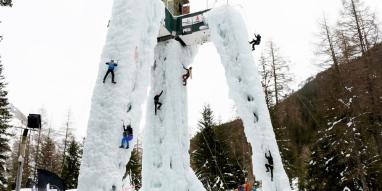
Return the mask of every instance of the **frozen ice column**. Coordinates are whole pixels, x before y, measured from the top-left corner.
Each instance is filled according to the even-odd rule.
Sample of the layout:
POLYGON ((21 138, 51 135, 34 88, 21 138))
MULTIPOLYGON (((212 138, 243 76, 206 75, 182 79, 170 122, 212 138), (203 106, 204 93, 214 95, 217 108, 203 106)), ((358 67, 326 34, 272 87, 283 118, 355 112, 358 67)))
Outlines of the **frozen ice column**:
POLYGON ((253 172, 257 180, 262 180, 262 191, 286 190, 290 190, 289 181, 283 166, 272 126, 268 109, 266 105, 264 93, 261 85, 257 67, 254 62, 247 39, 248 36, 246 27, 242 18, 238 11, 234 7, 225 6, 212 10, 207 16, 207 22, 211 31, 211 39, 215 45, 221 58, 221 61, 225 69, 225 73, 229 89, 229 95, 234 101, 237 107, 238 113, 244 124, 244 129, 247 139, 252 147, 252 154, 253 172), (270 173, 266 171, 265 165, 267 162, 265 155, 269 150, 272 154, 274 163, 274 168, 273 172, 274 176, 272 182, 270 173))
POLYGON ((185 71, 182 65, 186 66, 193 61, 195 52, 195 47, 182 47, 178 41, 170 40, 162 43, 159 43, 155 49, 155 61, 152 69, 151 92, 150 90, 147 106, 147 119, 143 139, 142 180, 143 186, 141 191, 201 191, 205 190, 199 180, 198 180, 190 166, 189 147, 187 104, 187 91, 186 87, 182 85, 182 76, 185 71), (160 93, 163 89, 163 94, 159 97, 159 101, 163 104, 155 116, 154 107, 154 96, 160 93))
MULTIPOLYGON (((104 48, 99 66, 99 70, 93 94, 83 157, 80 170, 78 191, 107 191, 114 190, 118 191, 122 189, 122 180, 125 170, 125 165, 130 160, 131 149, 120 149, 122 135, 122 120, 130 124, 133 128, 134 132, 137 132, 140 125, 141 115, 141 106, 147 95, 147 89, 150 77, 150 67, 154 61, 154 50, 161 20, 164 16, 164 7, 161 1, 155 0, 115 0, 113 6, 112 15, 104 48), (112 59, 119 63, 115 70, 116 79, 115 77, 116 84, 112 84, 109 78, 102 84, 103 77, 107 69, 105 63, 112 59)), ((130 148, 134 146, 136 140, 136 136, 130 144, 130 148)))

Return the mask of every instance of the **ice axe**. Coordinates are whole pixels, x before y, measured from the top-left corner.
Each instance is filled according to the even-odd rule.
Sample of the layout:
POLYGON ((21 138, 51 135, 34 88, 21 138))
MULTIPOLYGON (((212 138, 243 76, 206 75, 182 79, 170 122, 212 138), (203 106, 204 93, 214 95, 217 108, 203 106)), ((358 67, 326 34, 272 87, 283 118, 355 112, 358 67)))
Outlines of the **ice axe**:
POLYGON ((112 60, 116 63, 120 62, 118 61, 120 60, 110 59, 110 62, 112 60))

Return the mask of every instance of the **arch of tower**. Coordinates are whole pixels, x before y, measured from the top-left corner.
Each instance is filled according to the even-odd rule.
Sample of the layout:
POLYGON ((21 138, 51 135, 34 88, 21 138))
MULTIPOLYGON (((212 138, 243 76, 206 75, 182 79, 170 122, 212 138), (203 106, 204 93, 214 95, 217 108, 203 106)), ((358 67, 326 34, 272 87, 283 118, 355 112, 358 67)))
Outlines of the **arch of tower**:
MULTIPOLYGON (((115 190, 119 191, 123 189, 122 178, 125 172, 125 167, 130 158, 131 149, 119 149, 123 129, 121 120, 130 124, 136 133, 144 121, 143 139, 142 178, 142 191, 200 191, 205 190, 190 166, 187 105, 187 88, 182 85, 181 77, 184 71, 182 65, 187 66, 192 63, 199 45, 182 46, 175 37, 157 43, 157 38, 165 17, 165 3, 157 0, 114 0, 111 20, 99 66, 99 70, 93 94, 87 134, 81 166, 78 187, 78 191, 106 191, 115 190), (111 59, 118 60, 118 65, 115 72, 117 84, 107 83, 101 83, 105 70, 105 63, 111 59), (161 101, 163 105, 160 111, 155 116, 153 97, 163 90, 161 101), (142 105, 147 100, 146 109, 142 109, 142 105), (147 112, 142 120, 142 111, 147 112)), ((266 191, 283 190, 290 190, 288 178, 283 167, 256 66, 247 39, 247 29, 241 16, 235 8, 224 6, 212 10, 203 14, 203 19, 208 25, 208 39, 214 43, 221 58, 221 62, 225 69, 230 98, 235 102, 239 116, 243 122, 245 134, 252 148, 253 173, 257 179, 262 181, 262 190, 266 191), (273 154, 274 166, 274 175, 273 182, 265 169, 266 160, 264 153, 269 151, 273 154)), ((137 141, 135 136, 130 145, 134 145, 137 141)), ((174 5, 181 0, 173 0, 174 5)))

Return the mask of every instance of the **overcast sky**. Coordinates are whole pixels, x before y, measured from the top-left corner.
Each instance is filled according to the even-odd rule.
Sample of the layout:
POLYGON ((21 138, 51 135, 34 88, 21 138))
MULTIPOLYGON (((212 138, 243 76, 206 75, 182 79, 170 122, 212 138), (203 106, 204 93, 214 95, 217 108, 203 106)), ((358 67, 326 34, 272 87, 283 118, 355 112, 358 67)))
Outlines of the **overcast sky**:
MULTIPOLYGON (((0 51, 9 93, 9 100, 25 114, 37 112, 39 108, 44 107, 48 112, 48 119, 53 128, 57 129, 63 126, 66 114, 70 109, 73 117, 73 125, 78 136, 85 136, 92 92, 98 69, 98 65, 106 34, 108 21, 111 14, 112 0, 14 0, 14 6, 10 8, 0 7, 0 35, 4 35, 4 40, 0 44, 0 51)), ((291 61, 291 68, 295 76, 295 85, 318 72, 314 65, 315 60, 313 55, 315 36, 317 32, 317 22, 324 12, 332 24, 336 21, 342 0, 228 0, 229 4, 237 7, 242 13, 248 27, 249 34, 260 33, 265 41, 271 39, 280 47, 282 55, 291 61)), ((220 59, 213 44, 208 43, 201 46, 193 64, 193 79, 188 83, 189 99, 189 125, 196 128, 200 113, 204 104, 209 103, 215 113, 215 118, 223 123, 235 117, 234 104, 228 97, 228 91, 224 75, 224 70, 220 65, 220 59)), ((190 0, 192 12, 225 4, 226 0, 217 1, 213 0, 190 0)), ((382 0, 365 0, 372 10, 377 11, 380 19, 382 15, 382 0)), ((264 44, 262 44, 254 54, 256 62, 264 44)))

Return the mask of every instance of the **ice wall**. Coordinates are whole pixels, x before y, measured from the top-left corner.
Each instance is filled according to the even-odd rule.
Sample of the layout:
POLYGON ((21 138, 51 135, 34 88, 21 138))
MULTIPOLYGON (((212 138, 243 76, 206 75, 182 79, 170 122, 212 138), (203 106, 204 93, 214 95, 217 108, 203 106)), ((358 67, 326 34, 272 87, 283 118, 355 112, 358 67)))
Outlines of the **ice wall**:
MULTIPOLYGON (((123 131, 122 126, 122 120, 131 124, 136 133, 140 125, 141 113, 141 106, 147 95, 147 88, 150 76, 150 67, 154 61, 154 50, 156 43, 156 39, 160 26, 160 22, 164 16, 164 7, 161 1, 155 0, 114 0, 112 15, 105 44, 99 65, 99 70, 96 83, 93 94, 91 108, 83 157, 80 170, 78 191, 111 191, 114 184, 116 191, 121 190, 122 184, 122 178, 125 171, 125 166, 130 157, 131 149, 119 149, 123 131), (118 61, 118 66, 115 70, 116 80, 117 84, 112 84, 109 76, 105 83, 102 83, 103 77, 107 69, 105 63, 111 59, 118 61)), ((136 140, 135 136, 133 140, 130 144, 130 148, 132 148, 136 140)))
POLYGON ((257 67, 254 62, 248 42, 248 34, 243 20, 239 12, 232 7, 225 6, 214 9, 207 15, 207 21, 211 31, 211 39, 215 45, 221 57, 221 61, 225 69, 225 73, 229 89, 229 96, 233 99, 236 104, 238 113, 243 122, 246 136, 252 147, 252 154, 253 172, 257 180, 262 180, 262 191, 273 191, 290 190, 289 181, 284 169, 270 119, 269 112, 266 105, 264 92, 261 85, 257 67), (269 149, 272 154, 274 162, 274 177, 272 182, 270 173, 266 173, 265 165, 267 161, 264 155, 269 149))
POLYGON ((188 153, 189 147, 189 143, 187 111, 187 87, 182 85, 182 76, 185 72, 182 65, 187 67, 192 61, 196 52, 196 47, 182 47, 178 41, 170 40, 162 43, 159 43, 155 49, 155 62, 151 69, 151 89, 148 100, 146 125, 144 130, 143 143, 143 149, 142 176, 143 184, 142 191, 201 191, 205 190, 200 182, 195 175, 190 166, 190 158, 188 153), (159 100, 164 104, 155 116, 154 109, 154 96, 162 91, 164 91, 159 100))

